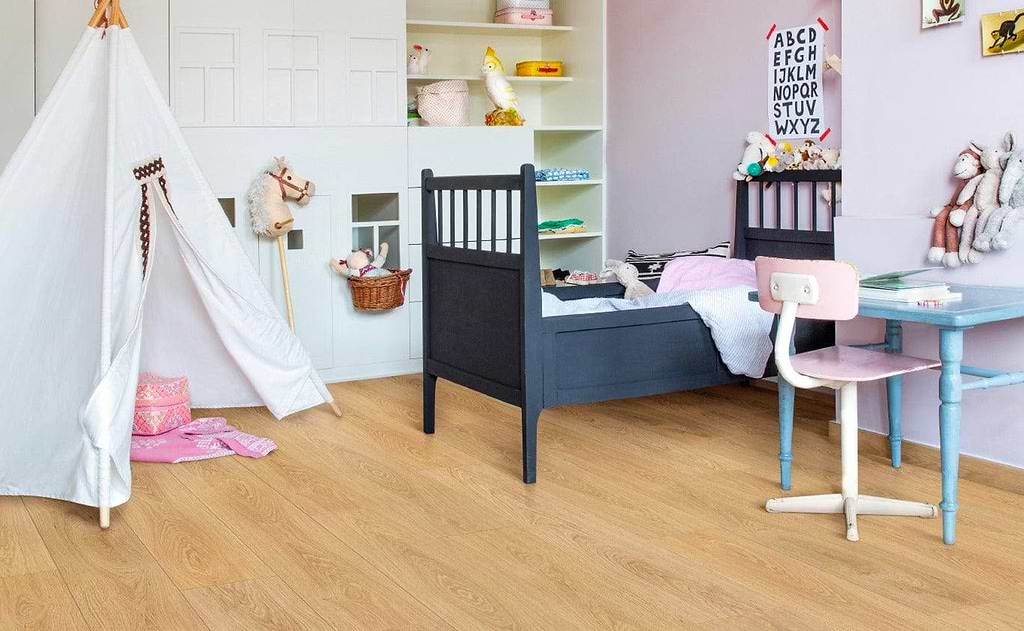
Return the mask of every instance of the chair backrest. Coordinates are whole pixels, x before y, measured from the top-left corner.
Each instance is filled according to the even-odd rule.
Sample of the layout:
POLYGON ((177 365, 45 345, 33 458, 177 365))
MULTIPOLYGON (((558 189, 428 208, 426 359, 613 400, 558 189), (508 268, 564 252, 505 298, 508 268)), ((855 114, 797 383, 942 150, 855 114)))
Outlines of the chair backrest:
POLYGON ((786 290, 801 290, 803 298, 790 301, 797 302, 796 317, 808 319, 841 321, 853 319, 858 313, 858 299, 859 277, 855 268, 848 263, 822 260, 798 260, 764 257, 758 257, 755 262, 760 306, 766 311, 779 314, 782 310, 786 290))

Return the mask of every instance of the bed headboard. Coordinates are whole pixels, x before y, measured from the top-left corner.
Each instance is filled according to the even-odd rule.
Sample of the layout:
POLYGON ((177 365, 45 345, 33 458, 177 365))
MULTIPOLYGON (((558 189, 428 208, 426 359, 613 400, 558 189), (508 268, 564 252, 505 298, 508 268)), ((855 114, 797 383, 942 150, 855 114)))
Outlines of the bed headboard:
POLYGON ((811 259, 834 259, 835 255, 833 226, 838 204, 828 204, 821 196, 827 190, 835 201, 841 179, 841 170, 818 170, 814 171, 787 171, 780 173, 768 173, 746 182, 737 182, 734 257, 752 260, 759 256, 811 259))

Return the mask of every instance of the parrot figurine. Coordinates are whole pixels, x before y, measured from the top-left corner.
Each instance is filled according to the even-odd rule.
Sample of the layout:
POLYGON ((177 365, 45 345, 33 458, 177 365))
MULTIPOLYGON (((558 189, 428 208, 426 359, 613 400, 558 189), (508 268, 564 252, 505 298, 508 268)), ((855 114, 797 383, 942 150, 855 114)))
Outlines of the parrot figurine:
POLYGON ((494 49, 489 47, 486 52, 482 72, 485 77, 485 85, 488 96, 494 104, 497 109, 487 115, 487 125, 521 126, 526 123, 519 113, 519 104, 515 92, 504 74, 504 68, 494 49))

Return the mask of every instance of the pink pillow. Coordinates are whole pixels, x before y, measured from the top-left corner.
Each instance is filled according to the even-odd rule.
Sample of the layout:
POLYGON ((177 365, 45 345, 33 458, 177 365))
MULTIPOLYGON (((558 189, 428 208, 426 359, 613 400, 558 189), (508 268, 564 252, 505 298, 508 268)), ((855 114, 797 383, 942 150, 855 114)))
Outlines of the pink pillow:
POLYGON ((662 293, 677 291, 705 289, 717 289, 741 286, 756 288, 757 282, 754 262, 742 259, 730 259, 715 257, 696 256, 676 259, 667 265, 660 281, 657 292, 662 293))

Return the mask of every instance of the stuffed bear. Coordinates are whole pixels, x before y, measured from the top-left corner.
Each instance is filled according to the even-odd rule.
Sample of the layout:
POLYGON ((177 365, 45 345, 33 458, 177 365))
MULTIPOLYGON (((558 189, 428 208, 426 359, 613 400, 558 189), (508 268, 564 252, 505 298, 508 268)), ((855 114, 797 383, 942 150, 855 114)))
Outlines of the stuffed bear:
POLYGON ((958 228, 963 225, 967 210, 972 205, 974 193, 983 171, 980 159, 981 151, 973 144, 961 153, 953 169, 954 177, 961 180, 950 202, 944 206, 931 210, 930 215, 935 219, 932 236, 931 246, 926 257, 928 262, 936 264, 941 263, 946 267, 955 268, 968 261, 960 256, 961 239, 958 228))
MULTIPOLYGON (((979 184, 975 196, 975 205, 978 210, 978 217, 973 244, 974 249, 982 253, 992 251, 992 240, 998 232, 1000 227, 1000 221, 990 221, 992 214, 999 210, 999 191, 1004 169, 1007 164, 1008 156, 1015 148, 1016 140, 1012 131, 1005 136, 1002 147, 996 146, 984 148, 981 159, 986 171, 979 184)), ((1001 213, 998 218, 1002 218, 1001 213)))
POLYGON ((393 273, 383 268, 389 251, 388 243, 384 242, 380 246, 379 255, 371 261, 372 252, 368 249, 360 250, 353 250, 347 260, 332 260, 331 265, 338 274, 345 278, 368 278, 389 276, 393 273))
POLYGON ((761 175, 764 171, 773 169, 775 157, 775 147, 765 134, 760 132, 749 132, 746 137, 747 146, 744 151, 741 160, 733 174, 733 178, 738 181, 747 181, 751 178, 761 175))
POLYGON ((634 265, 615 260, 607 260, 605 264, 605 269, 600 276, 607 278, 615 277, 625 288, 625 299, 629 300, 633 300, 656 293, 649 286, 639 280, 639 273, 637 269, 634 265))
POLYGON ((1000 187, 999 196, 1002 218, 998 232, 993 239, 992 245, 994 250, 1006 250, 1011 245, 1016 227, 1024 213, 1024 149, 1018 149, 1008 157, 1000 187))
POLYGON ((841 154, 840 150, 833 148, 826 148, 822 150, 822 158, 825 164, 825 168, 832 170, 839 170, 842 166, 841 154))

